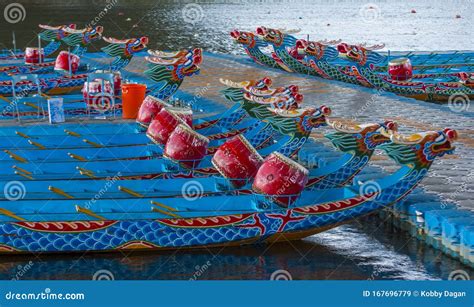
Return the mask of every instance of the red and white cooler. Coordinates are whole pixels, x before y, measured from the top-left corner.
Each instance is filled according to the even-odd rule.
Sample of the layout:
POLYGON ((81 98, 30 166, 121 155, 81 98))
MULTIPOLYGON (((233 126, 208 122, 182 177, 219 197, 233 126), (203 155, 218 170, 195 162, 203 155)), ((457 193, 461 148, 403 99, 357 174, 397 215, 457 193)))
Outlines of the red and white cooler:
POLYGON ((25 50, 25 64, 36 64, 44 61, 44 49, 42 48, 40 49, 36 47, 27 47, 25 50))

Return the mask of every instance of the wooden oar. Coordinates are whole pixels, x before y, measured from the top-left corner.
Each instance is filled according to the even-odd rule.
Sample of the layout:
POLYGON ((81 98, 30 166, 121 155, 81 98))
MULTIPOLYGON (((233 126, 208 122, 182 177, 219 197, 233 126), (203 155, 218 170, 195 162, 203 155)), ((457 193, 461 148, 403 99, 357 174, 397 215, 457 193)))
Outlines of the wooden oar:
POLYGON ((18 216, 12 212, 8 210, 1 208, 0 209, 0 214, 7 216, 19 221, 26 221, 25 219, 18 216))
POLYGON ((6 102, 10 105, 14 104, 12 102, 12 101, 2 95, 0 95, 0 100, 2 100, 6 102))
POLYGON ((174 218, 180 218, 180 216, 176 214, 162 210, 156 207, 151 207, 151 209, 153 212, 157 212, 162 214, 170 216, 174 218))
POLYGON ((99 215, 88 209, 81 207, 77 205, 75 205, 76 210, 78 213, 82 213, 100 220, 106 220, 106 218, 99 215))
POLYGON ((142 198, 145 196, 137 192, 130 189, 126 188, 122 186, 118 186, 118 190, 122 192, 126 193, 135 197, 142 198))
POLYGON ((74 197, 73 196, 58 188, 51 186, 49 186, 48 189, 50 191, 57 194, 65 197, 70 199, 74 199, 74 197))

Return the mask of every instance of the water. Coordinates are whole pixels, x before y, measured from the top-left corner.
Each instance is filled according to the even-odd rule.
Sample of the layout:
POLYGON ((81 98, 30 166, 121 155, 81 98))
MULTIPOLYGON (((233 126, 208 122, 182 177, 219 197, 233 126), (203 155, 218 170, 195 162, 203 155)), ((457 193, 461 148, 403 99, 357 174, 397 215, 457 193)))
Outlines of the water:
POLYGON ((57 1, 21 1, 25 8, 24 20, 14 24, 6 22, 1 18, 0 37, 3 47, 11 48, 11 32, 15 30, 18 47, 33 46, 37 44, 38 24, 58 25, 76 22, 79 28, 94 22, 105 27, 105 35, 120 38, 148 35, 150 39, 150 47, 170 50, 193 46, 202 47, 209 51, 222 52, 241 53, 243 49, 233 44, 228 33, 233 29, 252 30, 261 25, 289 29, 302 29, 297 36, 302 37, 309 35, 311 39, 340 39, 351 42, 385 43, 387 48, 393 50, 455 50, 472 49, 474 45, 474 38, 470 31, 474 8, 473 2, 468 0, 440 1, 388 1, 360 1, 306 0, 299 1, 271 0, 250 1, 246 0, 196 1, 135 1, 113 0, 103 1, 97 0, 81 1, 77 0, 57 1))
MULTIPOLYGON (((99 16, 107 36, 123 38, 145 35, 150 36, 150 48, 173 50, 191 46, 202 47, 209 51, 238 54, 243 51, 230 40, 228 32, 234 28, 251 30, 260 25, 284 28, 302 28, 299 36, 317 39, 341 39, 353 42, 386 43, 391 50, 431 50, 470 49, 474 46, 469 23, 473 14, 472 1, 453 1, 449 3, 434 1, 373 1, 368 7, 364 1, 260 1, 256 4, 250 1, 199 1, 199 6, 186 7, 184 2, 142 1, 118 2, 103 15, 104 1, 56 1, 64 5, 47 4, 43 1, 22 1, 26 14, 24 21, 15 24, 7 23, 1 17, 0 40, 4 48, 11 48, 11 31, 15 31, 18 47, 36 45, 37 23, 54 25, 75 22, 81 27, 99 16), (414 8, 417 14, 409 13, 414 8)), ((84 254, 65 255, 5 256, 0 257, 0 279, 92 279, 98 272, 109 278, 122 279, 269 279, 276 272, 285 278, 302 279, 446 279, 451 271, 459 269, 469 271, 466 267, 385 224, 381 224, 379 219, 368 218, 298 241, 266 246, 152 253, 84 254)), ((364 105, 371 93, 352 90, 333 91, 313 97, 309 83, 304 83, 302 88, 309 100, 315 102, 326 101, 333 106, 337 116, 350 116, 354 110, 364 105), (347 102, 347 92, 354 93, 347 102)), ((373 106, 369 114, 359 114, 363 120, 378 120, 388 114, 417 122, 424 122, 415 114, 423 114, 424 108, 400 102, 396 98, 380 97, 383 107, 373 106)), ((439 175, 427 179, 422 186, 442 194, 447 187, 444 183, 429 183, 430 179, 442 177, 455 161, 457 173, 470 169, 472 150, 469 146, 459 145, 457 160, 442 160, 432 169, 439 175)), ((459 115, 430 110, 432 125, 456 125, 452 128, 465 128, 470 125, 459 115)), ((461 182, 462 175, 456 175, 454 182, 461 182)), ((91 51, 99 50, 100 44, 90 48, 91 51)), ((281 75, 282 80, 290 75, 281 75)))

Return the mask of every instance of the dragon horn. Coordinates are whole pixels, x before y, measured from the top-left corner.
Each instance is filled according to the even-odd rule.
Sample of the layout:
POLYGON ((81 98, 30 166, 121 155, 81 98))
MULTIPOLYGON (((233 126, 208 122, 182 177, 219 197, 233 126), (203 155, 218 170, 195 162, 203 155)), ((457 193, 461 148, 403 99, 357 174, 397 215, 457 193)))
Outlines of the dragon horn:
POLYGON ((299 28, 295 29, 290 29, 285 31, 286 34, 295 34, 300 32, 302 30, 299 28))
POLYGON ((336 45, 342 42, 342 40, 341 39, 337 40, 329 40, 323 39, 325 40, 320 40, 316 42, 319 43, 323 45, 336 45))
POLYGON ((385 47, 385 44, 381 43, 383 44, 378 44, 378 45, 376 44, 371 46, 367 46, 367 44, 366 43, 359 45, 367 50, 377 50, 381 49, 385 47))

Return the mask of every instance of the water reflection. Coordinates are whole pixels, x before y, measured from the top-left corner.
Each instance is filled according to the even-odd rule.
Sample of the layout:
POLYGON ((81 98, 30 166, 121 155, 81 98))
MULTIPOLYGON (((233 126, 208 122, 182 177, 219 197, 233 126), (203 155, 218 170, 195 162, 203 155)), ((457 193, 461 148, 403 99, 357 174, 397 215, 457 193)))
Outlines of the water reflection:
POLYGON ((403 234, 398 233, 389 227, 381 225, 374 219, 364 219, 360 224, 356 223, 338 228, 309 238, 305 240, 275 244, 271 246, 264 245, 207 250, 128 253, 20 256, 2 256, 0 263, 0 279, 11 279, 17 277, 21 279, 92 279, 95 273, 108 274, 115 279, 186 280, 192 279, 213 280, 239 279, 268 280, 275 271, 284 270, 295 280, 330 279, 446 279, 450 272, 460 267, 458 263, 425 246, 403 234))

